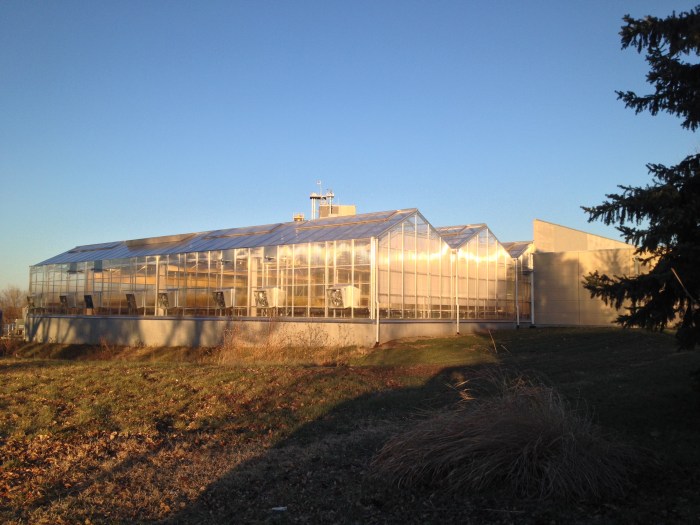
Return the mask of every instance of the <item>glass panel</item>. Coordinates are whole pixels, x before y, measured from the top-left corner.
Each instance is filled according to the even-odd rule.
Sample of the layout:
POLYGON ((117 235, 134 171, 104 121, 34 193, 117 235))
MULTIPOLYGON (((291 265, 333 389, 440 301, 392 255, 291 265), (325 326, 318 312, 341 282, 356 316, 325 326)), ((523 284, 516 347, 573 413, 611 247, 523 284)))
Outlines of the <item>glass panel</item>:
POLYGON ((402 249, 403 234, 403 230, 401 224, 391 230, 390 235, 390 248, 394 250, 398 250, 402 249))
POLYGON ((339 266, 350 266, 352 263, 352 249, 350 241, 337 241, 336 246, 336 264, 339 266))
POLYGON ((355 256, 355 265, 370 264, 371 254, 371 245, 369 240, 364 239, 362 240, 355 240, 354 244, 355 256))
MULTIPOLYGON (((298 268, 294 270, 294 282, 295 286, 308 284, 309 279, 308 276, 308 268, 298 268)), ((280 283, 283 284, 291 284, 289 283, 280 283)))
POLYGON ((294 266, 298 268, 299 267, 307 267, 309 263, 308 254, 308 244, 301 244, 299 245, 294 245, 294 266))
POLYGON ((310 291, 311 297, 309 306, 311 307, 310 316, 321 316, 325 315, 325 291, 326 287, 322 285, 315 285, 310 287, 310 291))
POLYGON ((311 246, 311 257, 309 263, 311 267, 323 267, 325 263, 325 243, 312 243, 311 246))
POLYGON ((325 268, 313 268, 309 271, 311 271, 311 275, 310 280, 311 284, 318 285, 325 285, 325 268))
POLYGON ((350 268, 337 268, 335 272, 335 277, 332 284, 350 284, 351 282, 352 272, 350 268))

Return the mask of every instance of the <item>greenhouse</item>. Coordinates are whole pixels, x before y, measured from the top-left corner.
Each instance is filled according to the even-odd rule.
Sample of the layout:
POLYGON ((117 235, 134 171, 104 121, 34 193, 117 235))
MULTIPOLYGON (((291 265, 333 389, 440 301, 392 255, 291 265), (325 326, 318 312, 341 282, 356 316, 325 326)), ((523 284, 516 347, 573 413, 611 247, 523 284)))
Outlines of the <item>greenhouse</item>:
POLYGON ((312 320, 333 319, 444 320, 485 320, 514 321, 528 318, 530 310, 530 263, 525 242, 506 249, 484 224, 433 228, 416 208, 266 225, 80 246, 30 267, 29 312, 36 315, 181 318, 198 317, 252 318, 269 317, 312 320))

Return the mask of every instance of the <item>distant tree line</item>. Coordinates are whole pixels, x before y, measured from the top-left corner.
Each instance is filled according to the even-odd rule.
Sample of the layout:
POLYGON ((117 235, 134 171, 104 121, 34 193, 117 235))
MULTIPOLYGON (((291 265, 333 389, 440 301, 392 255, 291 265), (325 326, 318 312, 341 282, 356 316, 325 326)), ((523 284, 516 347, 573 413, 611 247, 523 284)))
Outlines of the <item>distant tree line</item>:
POLYGON ((19 288, 19 287, 10 285, 1 290, 0 291, 0 309, 2 310, 3 324, 11 322, 18 318, 22 318, 22 310, 24 306, 26 306, 28 292, 19 288))

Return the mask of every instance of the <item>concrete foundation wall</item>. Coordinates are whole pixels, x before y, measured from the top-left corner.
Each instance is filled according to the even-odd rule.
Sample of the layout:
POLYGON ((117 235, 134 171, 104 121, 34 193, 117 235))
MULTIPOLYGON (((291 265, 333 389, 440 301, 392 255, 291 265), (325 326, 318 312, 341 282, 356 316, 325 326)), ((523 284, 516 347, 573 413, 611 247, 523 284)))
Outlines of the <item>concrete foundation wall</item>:
MULTIPOLYGON (((27 340, 35 342, 52 342, 66 344, 99 344, 103 342, 122 346, 215 347, 222 343, 225 336, 233 339, 237 344, 246 345, 263 344, 285 346, 347 346, 372 347, 376 340, 376 322, 369 320, 319 320, 309 321, 278 318, 252 319, 200 318, 65 316, 32 314, 28 316, 26 332, 27 340)), ((444 321, 381 321, 378 341, 382 343, 399 338, 429 336, 450 336, 456 333, 457 326, 454 320, 444 321)), ((470 322, 460 321, 460 333, 467 333, 487 329, 514 328, 513 322, 470 322)))
POLYGON ((582 282, 585 275, 596 270, 609 275, 636 275, 634 248, 594 250, 586 251, 573 251, 557 253, 534 253, 535 279, 535 325, 596 326, 609 325, 616 319, 620 312, 604 304, 602 300, 590 297, 590 293, 583 287, 582 282))

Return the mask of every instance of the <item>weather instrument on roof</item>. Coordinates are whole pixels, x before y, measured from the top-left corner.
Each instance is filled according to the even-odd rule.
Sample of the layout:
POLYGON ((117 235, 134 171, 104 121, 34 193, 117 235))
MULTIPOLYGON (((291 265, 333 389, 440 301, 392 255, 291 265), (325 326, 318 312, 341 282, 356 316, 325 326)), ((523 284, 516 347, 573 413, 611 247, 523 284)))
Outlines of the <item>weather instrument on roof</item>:
POLYGON ((320 180, 316 182, 319 187, 319 192, 313 192, 310 194, 311 206, 311 219, 313 220, 319 217, 319 212, 318 208, 322 203, 328 203, 329 209, 330 210, 329 214, 332 215, 333 199, 335 196, 332 190, 330 188, 324 193, 322 189, 322 184, 320 180))

